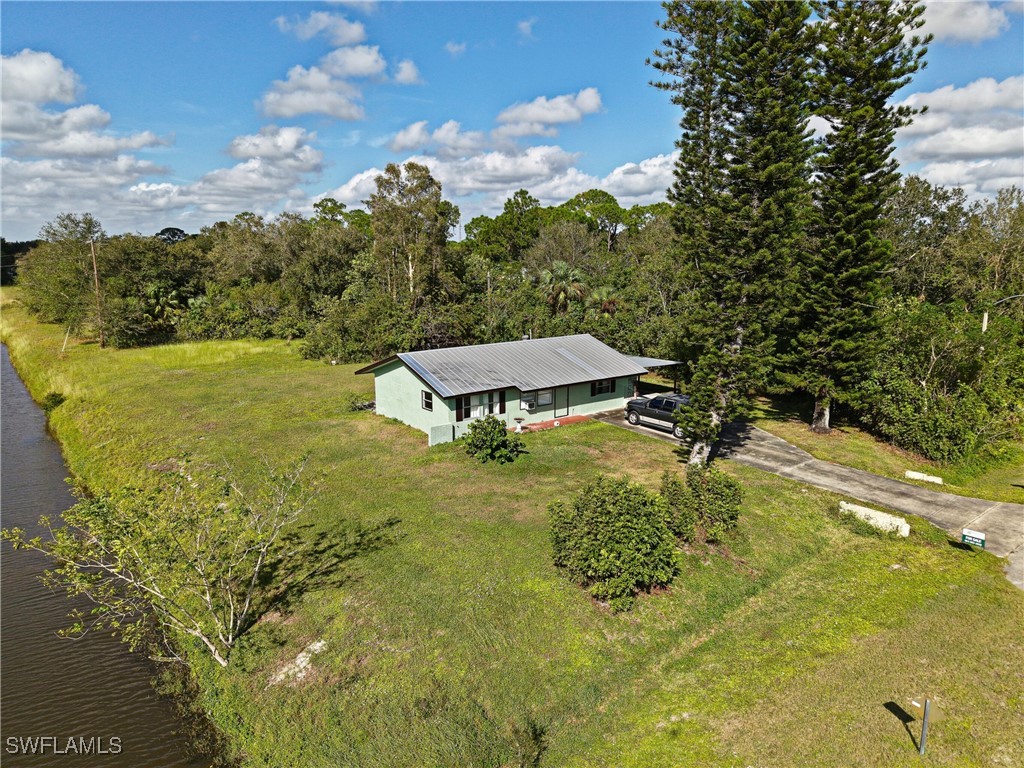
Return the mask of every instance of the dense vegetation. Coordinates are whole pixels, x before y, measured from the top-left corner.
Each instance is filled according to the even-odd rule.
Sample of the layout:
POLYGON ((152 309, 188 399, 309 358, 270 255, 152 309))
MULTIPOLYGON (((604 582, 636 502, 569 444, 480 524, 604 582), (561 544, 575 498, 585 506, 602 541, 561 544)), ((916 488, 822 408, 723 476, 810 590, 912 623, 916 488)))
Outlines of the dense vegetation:
MULTIPOLYGON (((103 335, 107 345, 126 346, 180 340, 251 338, 299 339, 304 356, 342 361, 364 361, 407 349, 516 339, 525 333, 537 335, 589 332, 622 351, 691 361, 695 396, 709 376, 694 342, 696 326, 708 322, 701 291, 686 283, 690 272, 680 262, 668 204, 623 210, 607 193, 588 193, 557 207, 544 208, 520 191, 496 218, 474 218, 463 241, 436 242, 422 269, 414 263, 410 289, 408 264, 385 267, 370 215, 325 202, 311 219, 288 213, 270 221, 246 213, 191 236, 106 236, 92 216, 64 215, 44 228, 42 242, 21 259, 18 280, 27 304, 41 320, 59 323, 74 336, 103 335), (90 239, 96 242, 96 271, 94 275, 90 239)), ((1024 299, 1009 298, 1024 292, 1024 202, 1020 189, 1005 189, 996 200, 968 203, 962 191, 942 189, 910 176, 888 201, 882 231, 894 254, 887 275, 888 297, 879 301, 873 354, 847 415, 862 415, 866 426, 892 442, 935 459, 956 460, 983 449, 987 443, 1019 437, 1024 399, 1024 299)), ((788 387, 763 371, 742 385, 784 391, 788 387)), ((432 205, 443 207, 437 186, 431 188, 432 205)))

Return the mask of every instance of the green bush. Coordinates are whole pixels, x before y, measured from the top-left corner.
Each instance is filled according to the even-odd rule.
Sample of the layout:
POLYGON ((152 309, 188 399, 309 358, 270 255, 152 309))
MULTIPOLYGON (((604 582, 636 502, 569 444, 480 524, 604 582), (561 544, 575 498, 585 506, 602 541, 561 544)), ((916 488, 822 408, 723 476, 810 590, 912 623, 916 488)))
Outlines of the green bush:
POLYGON ((616 612, 632 607, 637 592, 669 583, 674 575, 674 538, 668 526, 669 509, 663 498, 626 478, 614 479, 599 476, 568 503, 556 501, 549 505, 550 531, 556 565, 565 569, 574 582, 589 588, 591 596, 608 602, 616 612))
POLYGON ((688 465, 686 481, 689 500, 691 504, 698 528, 702 530, 706 540, 713 541, 720 539, 727 531, 735 527, 739 516, 739 508, 742 501, 742 490, 738 483, 732 478, 712 465, 688 465))
POLYGON ((684 541, 692 541, 696 538, 697 526, 697 514, 691 493, 685 482, 676 474, 667 470, 663 473, 660 492, 667 504, 669 512, 668 525, 673 534, 684 541))
POLYGON ((488 415, 471 423, 465 441, 465 447, 467 454, 474 456, 483 464, 493 460, 501 464, 513 462, 521 454, 525 452, 525 446, 520 436, 507 430, 505 423, 492 415, 488 415))
POLYGON ((50 413, 66 401, 66 396, 60 392, 50 391, 43 398, 40 405, 44 412, 48 414, 50 413))

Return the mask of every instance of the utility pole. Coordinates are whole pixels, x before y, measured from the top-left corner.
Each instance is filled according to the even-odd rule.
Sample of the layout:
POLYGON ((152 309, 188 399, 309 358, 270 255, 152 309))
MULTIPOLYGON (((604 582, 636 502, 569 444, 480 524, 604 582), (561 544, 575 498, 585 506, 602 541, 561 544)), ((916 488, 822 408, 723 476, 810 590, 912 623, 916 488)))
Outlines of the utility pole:
POLYGON ((99 283, 96 250, 94 240, 90 240, 90 245, 93 268, 95 293, 96 301, 100 347, 103 348, 105 344, 103 309, 99 283))

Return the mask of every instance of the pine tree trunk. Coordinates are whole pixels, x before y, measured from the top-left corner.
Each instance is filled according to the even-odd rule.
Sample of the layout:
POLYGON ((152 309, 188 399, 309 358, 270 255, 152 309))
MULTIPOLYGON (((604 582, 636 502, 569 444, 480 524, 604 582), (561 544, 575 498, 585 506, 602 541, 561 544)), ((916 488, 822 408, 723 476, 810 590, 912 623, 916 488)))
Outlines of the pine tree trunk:
MULTIPOLYGON (((707 464, 713 444, 714 440, 706 441, 695 441, 691 449, 689 464, 707 464)), ((720 434, 721 417, 718 411, 713 410, 710 414, 710 420, 712 427, 712 433, 716 435, 720 434)))
POLYGON ((818 395, 815 399, 815 403, 814 412, 810 429, 814 432, 820 434, 828 434, 830 431, 830 397, 823 395, 818 395))
POLYGON ((706 442, 696 442, 692 447, 690 457, 688 463, 692 465, 700 465, 707 464, 712 445, 706 442))

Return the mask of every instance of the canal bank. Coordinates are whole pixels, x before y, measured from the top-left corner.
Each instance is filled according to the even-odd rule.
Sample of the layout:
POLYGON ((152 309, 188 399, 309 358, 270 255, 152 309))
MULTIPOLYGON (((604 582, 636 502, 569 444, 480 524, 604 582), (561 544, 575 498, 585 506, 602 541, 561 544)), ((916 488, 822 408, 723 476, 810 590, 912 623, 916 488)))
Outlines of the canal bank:
MULTIPOLYGON (((13 552, 6 541, 0 551, 0 639, 3 656, 2 685, 0 689, 0 751, 4 765, 37 768, 48 766, 87 765, 91 768, 205 768, 211 761, 194 756, 173 702, 156 694, 151 683, 153 668, 146 658, 131 654, 117 639, 105 634, 90 634, 75 640, 59 637, 57 631, 69 624, 68 613, 75 605, 62 594, 49 591, 38 579, 49 563, 42 554, 31 551, 13 552)), ((45 415, 29 394, 12 365, 6 346, 0 346, 0 521, 4 527, 21 527, 32 536, 42 532, 37 523, 41 515, 57 516, 75 502, 66 482, 69 474, 58 445, 47 433, 45 415)))

